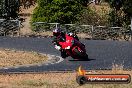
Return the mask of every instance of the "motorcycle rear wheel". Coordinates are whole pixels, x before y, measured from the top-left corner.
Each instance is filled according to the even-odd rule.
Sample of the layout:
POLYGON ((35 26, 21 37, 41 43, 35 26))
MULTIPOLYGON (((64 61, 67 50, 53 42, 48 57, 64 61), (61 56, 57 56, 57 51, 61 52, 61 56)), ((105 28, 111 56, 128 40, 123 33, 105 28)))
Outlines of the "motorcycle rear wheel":
POLYGON ((75 50, 73 51, 77 53, 77 57, 79 57, 79 58, 84 60, 88 60, 88 55, 85 53, 81 52, 76 48, 77 49, 73 49, 75 50))

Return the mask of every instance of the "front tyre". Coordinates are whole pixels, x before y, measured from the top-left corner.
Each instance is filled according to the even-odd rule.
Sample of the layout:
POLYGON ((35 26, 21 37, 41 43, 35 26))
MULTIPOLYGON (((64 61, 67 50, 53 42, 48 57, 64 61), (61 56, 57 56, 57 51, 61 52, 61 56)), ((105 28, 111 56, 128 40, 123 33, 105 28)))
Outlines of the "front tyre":
POLYGON ((65 50, 62 50, 61 53, 61 57, 64 58, 68 57, 68 56, 65 50))

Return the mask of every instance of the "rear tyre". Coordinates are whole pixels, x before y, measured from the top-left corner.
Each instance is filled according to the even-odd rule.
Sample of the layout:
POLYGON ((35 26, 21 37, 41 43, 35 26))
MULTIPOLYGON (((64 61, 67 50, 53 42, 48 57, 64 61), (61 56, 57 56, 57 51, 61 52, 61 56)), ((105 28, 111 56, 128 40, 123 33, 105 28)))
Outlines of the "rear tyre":
POLYGON ((74 52, 78 55, 76 56, 80 56, 81 58, 82 54, 77 48, 75 50, 74 48, 74 52))
POLYGON ((89 60, 89 58, 87 54, 85 54, 84 58, 83 56, 84 60, 89 60))
POLYGON ((83 60, 88 60, 89 59, 87 54, 82 52, 80 52, 77 48, 73 51, 76 52, 78 57, 83 60))

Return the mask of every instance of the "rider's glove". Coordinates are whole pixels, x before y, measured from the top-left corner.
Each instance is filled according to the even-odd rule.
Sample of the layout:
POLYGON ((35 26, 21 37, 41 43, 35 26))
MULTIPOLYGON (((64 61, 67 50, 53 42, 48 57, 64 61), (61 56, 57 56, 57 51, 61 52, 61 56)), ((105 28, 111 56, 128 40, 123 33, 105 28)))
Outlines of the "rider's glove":
POLYGON ((58 50, 61 50, 61 47, 56 45, 55 44, 55 48, 58 50))
POLYGON ((75 35, 71 32, 67 34, 70 36, 72 36, 75 35))

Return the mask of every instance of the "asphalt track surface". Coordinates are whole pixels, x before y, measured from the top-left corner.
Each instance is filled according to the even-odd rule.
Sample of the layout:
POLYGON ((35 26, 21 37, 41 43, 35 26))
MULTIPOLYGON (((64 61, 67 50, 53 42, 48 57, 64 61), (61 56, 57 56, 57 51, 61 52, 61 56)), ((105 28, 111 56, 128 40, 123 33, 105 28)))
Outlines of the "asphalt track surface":
MULTIPOLYGON (((88 70, 107 69, 111 69, 113 64, 123 65, 124 69, 132 69, 132 42, 128 42, 124 41, 121 42, 117 41, 99 40, 82 40, 80 41, 86 45, 86 49, 90 59, 89 61, 78 61, 74 60, 70 57, 66 58, 66 59, 59 63, 53 64, 45 64, 30 66, 15 67, 7 68, 0 68, 0 72, 36 72, 53 71, 60 71, 71 70, 75 70, 81 65, 84 69, 88 70)), ((0 37, 0 48, 5 48, 21 50, 31 51, 35 51, 41 53, 51 54, 53 55, 60 56, 60 52, 56 50, 51 42, 51 38, 34 38, 28 37, 30 38, 23 37, 21 38, 17 37, 13 38, 9 37, 0 37)))

